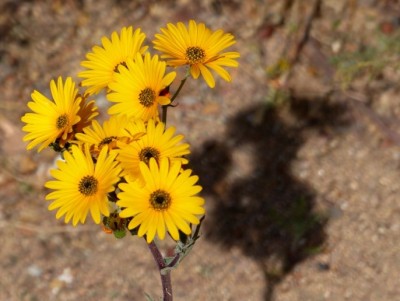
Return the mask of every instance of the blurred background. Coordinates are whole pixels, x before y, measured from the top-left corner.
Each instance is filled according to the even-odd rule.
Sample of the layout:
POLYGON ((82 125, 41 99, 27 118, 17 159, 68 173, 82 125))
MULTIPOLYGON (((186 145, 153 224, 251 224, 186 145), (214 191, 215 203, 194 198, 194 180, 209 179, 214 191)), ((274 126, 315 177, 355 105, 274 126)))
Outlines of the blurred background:
MULTIPOLYGON (((92 222, 76 228, 55 219, 55 213, 47 210, 46 191, 43 187, 56 157, 52 151, 26 152, 20 117, 28 110, 26 105, 34 88, 49 96, 49 81, 59 76, 75 78, 81 68, 79 63, 101 38, 130 25, 142 28, 149 44, 157 32, 168 23, 195 19, 215 30, 220 28, 235 35, 237 42, 231 49, 241 53, 239 68, 230 70, 233 77, 232 84, 219 79, 215 89, 209 89, 202 80, 189 80, 178 98, 179 107, 169 110, 168 122, 184 134, 191 147, 191 166, 200 177, 207 209, 202 235, 192 252, 172 274, 175 300, 253 300, 257 301, 334 300, 400 300, 398 278, 400 267, 400 203, 399 199, 400 135, 399 69, 400 59, 400 2, 395 0, 280 0, 125 1, 87 0, 0 0, 0 300, 8 301, 27 300, 145 300, 145 292, 157 299, 161 294, 158 271, 143 239, 129 237, 119 240, 105 233, 92 222)), ((160 246, 167 254, 175 244, 165 240, 160 246)), ((104 113, 107 107, 104 95, 100 95, 98 104, 104 113)))

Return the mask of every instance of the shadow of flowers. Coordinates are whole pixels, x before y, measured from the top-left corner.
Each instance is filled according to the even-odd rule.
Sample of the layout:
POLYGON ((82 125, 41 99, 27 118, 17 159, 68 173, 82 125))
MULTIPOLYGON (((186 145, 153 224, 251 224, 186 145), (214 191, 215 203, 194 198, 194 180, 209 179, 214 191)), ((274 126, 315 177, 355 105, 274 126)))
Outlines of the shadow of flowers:
POLYGON ((220 139, 206 141, 202 147, 191 155, 192 168, 200 177, 200 183, 204 188, 203 194, 213 200, 206 218, 205 229, 205 237, 224 248, 239 247, 243 253, 256 261, 263 270, 266 280, 265 301, 272 300, 274 288, 297 264, 306 258, 321 251, 324 245, 325 235, 324 229, 328 220, 327 215, 314 209, 316 194, 310 185, 294 176, 292 172, 292 165, 300 148, 311 132, 320 135, 335 135, 336 130, 348 125, 345 106, 322 100, 293 99, 286 108, 267 108, 263 105, 256 105, 241 112, 228 121, 226 135, 220 139), (238 157, 241 153, 242 159, 242 163, 238 162, 238 157), (249 158, 243 160, 243 154, 249 158))

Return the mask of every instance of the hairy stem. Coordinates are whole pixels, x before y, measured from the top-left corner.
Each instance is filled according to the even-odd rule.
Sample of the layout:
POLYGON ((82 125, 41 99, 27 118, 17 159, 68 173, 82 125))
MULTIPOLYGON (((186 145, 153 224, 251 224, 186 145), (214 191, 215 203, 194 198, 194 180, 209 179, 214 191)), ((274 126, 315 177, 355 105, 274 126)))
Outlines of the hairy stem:
POLYGON ((160 274, 162 284, 163 296, 163 301, 171 301, 173 300, 172 289, 171 276, 170 271, 169 271, 165 273, 161 273, 161 270, 166 267, 166 265, 163 257, 157 246, 153 240, 148 246, 158 267, 160 274))

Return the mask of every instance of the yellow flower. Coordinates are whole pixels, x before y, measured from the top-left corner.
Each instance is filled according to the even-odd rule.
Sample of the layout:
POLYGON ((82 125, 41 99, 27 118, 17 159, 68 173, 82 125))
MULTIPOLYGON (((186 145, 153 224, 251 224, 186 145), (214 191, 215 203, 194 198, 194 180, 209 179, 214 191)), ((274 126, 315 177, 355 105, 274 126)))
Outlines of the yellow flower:
POLYGON ((28 132, 28 134, 24 136, 23 141, 30 141, 27 147, 28 150, 40 144, 37 151, 39 152, 57 140, 57 142, 61 147, 73 137, 73 127, 82 119, 79 115, 81 99, 78 95, 78 91, 75 87, 75 84, 69 76, 63 85, 62 77, 58 77, 57 85, 53 79, 50 83, 50 87, 53 100, 49 99, 39 92, 35 90, 31 95, 33 101, 28 102, 28 106, 33 112, 26 114, 20 119, 27 124, 23 127, 23 131, 28 132))
POLYGON ((142 119, 146 121, 152 118, 157 118, 159 113, 158 110, 158 105, 166 105, 170 103, 170 99, 166 96, 160 95, 161 91, 172 83, 177 73, 172 72, 165 75, 166 63, 159 60, 157 55, 152 57, 147 52, 143 60, 142 55, 137 55, 135 61, 131 60, 127 60, 127 68, 124 66, 119 66, 119 73, 115 74, 115 81, 108 86, 113 91, 107 95, 108 100, 116 103, 108 109, 108 114, 126 114, 133 117, 142 119))
POLYGON ((51 170, 51 175, 57 180, 46 182, 45 187, 55 190, 46 196, 46 200, 54 200, 49 206, 49 210, 58 209, 56 216, 57 219, 65 215, 65 222, 68 223, 71 219, 74 226, 79 222, 84 223, 89 212, 89 210, 95 223, 99 224, 101 220, 101 215, 109 216, 108 194, 116 189, 114 186, 119 180, 119 174, 121 170, 117 163, 114 159, 116 154, 112 155, 107 153, 107 148, 102 149, 97 159, 96 163, 94 163, 87 147, 84 152, 78 146, 73 145, 71 149, 72 154, 64 150, 65 161, 59 160, 57 163, 58 169, 51 170))
POLYGON ((106 88, 113 79, 119 65, 125 65, 128 59, 134 59, 138 53, 140 54, 144 54, 148 47, 142 45, 145 39, 145 35, 139 28, 134 31, 132 26, 128 27, 129 28, 123 27, 119 36, 117 32, 113 32, 110 40, 106 37, 102 37, 102 47, 98 46, 94 46, 91 53, 86 54, 87 61, 80 62, 82 66, 88 69, 79 73, 78 76, 84 79, 81 86, 88 87, 87 93, 92 94, 98 93, 101 89, 106 88))
POLYGON ((133 126, 128 125, 134 122, 125 115, 116 115, 105 121, 102 126, 94 119, 91 127, 87 127, 83 129, 83 133, 76 134, 76 138, 80 143, 85 144, 89 146, 92 152, 97 153, 104 147, 102 146, 107 146, 109 150, 116 149, 117 147, 117 141, 128 143, 136 140, 140 138, 145 133, 144 128, 141 132, 137 129, 129 131, 127 130, 128 126, 130 130, 133 126))
POLYGON ((146 127, 142 121, 138 120, 136 122, 139 128, 145 128, 145 135, 138 140, 124 146, 120 145, 119 155, 118 155, 117 159, 120 163, 125 175, 131 176, 134 180, 140 176, 140 171, 139 166, 140 162, 145 162, 147 165, 152 157, 159 163, 163 158, 167 158, 173 162, 176 161, 186 164, 188 160, 182 157, 190 153, 189 148, 189 144, 179 142, 185 137, 182 135, 174 135, 175 131, 175 127, 169 127, 166 131, 164 123, 160 122, 156 124, 154 120, 150 119, 146 127))
POLYGON ((156 234, 160 239, 164 239, 167 230, 174 240, 179 240, 179 230, 188 235, 192 232, 189 224, 199 224, 199 217, 205 213, 204 206, 204 199, 196 195, 203 189, 199 185, 195 185, 199 177, 191 175, 191 170, 186 170, 181 173, 181 162, 176 162, 170 165, 167 159, 162 160, 159 166, 155 159, 150 159, 149 166, 142 162, 140 164, 140 170, 145 182, 144 186, 140 181, 122 183, 118 186, 122 191, 118 195, 117 205, 124 209, 120 213, 120 217, 124 218, 133 217, 128 226, 129 230, 139 227, 137 235, 141 237, 145 235, 148 243, 152 242, 156 234))
POLYGON ((169 23, 166 28, 161 29, 162 34, 156 34, 153 42, 154 48, 162 52, 161 58, 168 59, 168 64, 175 67, 189 64, 191 76, 196 79, 201 75, 212 89, 215 85, 215 81, 213 76, 209 69, 213 70, 226 81, 231 81, 231 76, 222 66, 237 67, 238 63, 235 59, 240 56, 238 52, 221 52, 225 49, 231 46, 236 42, 233 35, 223 32, 221 29, 213 32, 202 23, 197 24, 194 20, 190 20, 188 29, 184 24, 180 22, 176 25, 169 23))

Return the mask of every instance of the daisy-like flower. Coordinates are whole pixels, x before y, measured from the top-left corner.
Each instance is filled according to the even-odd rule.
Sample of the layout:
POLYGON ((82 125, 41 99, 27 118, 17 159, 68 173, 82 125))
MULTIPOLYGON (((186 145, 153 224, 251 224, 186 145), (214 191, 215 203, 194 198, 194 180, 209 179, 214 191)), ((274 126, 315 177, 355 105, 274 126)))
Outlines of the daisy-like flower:
POLYGON ((205 213, 204 206, 204 199, 196 195, 203 189, 199 185, 195 185, 198 180, 197 176, 191 175, 191 170, 186 170, 181 173, 181 162, 176 162, 170 165, 169 160, 165 159, 158 164, 155 159, 151 159, 148 165, 143 162, 140 163, 140 170, 145 182, 144 186, 140 181, 121 183, 118 187, 122 190, 118 195, 117 205, 124 209, 120 213, 120 217, 124 218, 133 217, 128 225, 128 229, 133 229, 138 227, 138 236, 141 237, 145 235, 148 243, 152 242, 156 234, 160 239, 164 239, 167 231, 174 240, 179 240, 179 230, 188 235, 192 232, 189 224, 199 224, 199 217, 205 213))
POLYGON ((195 80, 201 74, 208 85, 212 88, 215 86, 215 81, 213 76, 209 69, 213 70, 226 81, 231 81, 231 75, 222 67, 226 66, 231 67, 237 67, 239 63, 235 60, 241 55, 237 52, 221 52, 236 42, 233 35, 228 33, 224 33, 221 29, 213 32, 202 23, 197 24, 194 20, 190 20, 188 28, 180 22, 176 25, 169 23, 166 28, 161 29, 162 34, 156 34, 153 42, 154 48, 162 52, 161 58, 167 59, 169 65, 176 67, 184 65, 190 66, 190 73, 195 80))
POLYGON ((157 118, 159 113, 158 110, 158 105, 166 105, 170 103, 170 98, 166 95, 159 95, 164 89, 172 83, 176 76, 176 72, 171 72, 165 75, 166 67, 166 63, 159 60, 157 55, 152 57, 147 52, 144 58, 140 55, 136 56, 135 61, 131 60, 127 60, 127 67, 121 65, 118 69, 119 73, 115 73, 115 81, 108 86, 112 92, 107 95, 108 100, 116 103, 108 109, 108 114, 126 114, 133 117, 142 119, 146 121, 152 118, 157 118))
MULTIPOLYGON (((185 143, 180 143, 184 136, 182 135, 174 135, 175 131, 175 127, 169 127, 166 131, 164 123, 160 122, 156 124, 154 120, 150 119, 146 127, 145 135, 139 139, 121 147, 117 159, 123 169, 123 174, 130 176, 134 179, 138 178, 140 175, 140 171, 139 166, 141 161, 147 164, 152 157, 158 164, 163 158, 167 158, 173 162, 177 161, 184 165, 189 161, 183 157, 181 157, 190 153, 189 144, 185 143)), ((142 123, 139 127, 144 127, 143 121, 138 120, 137 123, 142 123)))
POLYGON ((57 85, 53 79, 50 83, 50 87, 53 100, 51 100, 39 92, 35 90, 31 95, 33 101, 28 102, 28 106, 33 112, 27 113, 20 119, 26 123, 22 130, 29 133, 23 137, 23 141, 30 141, 27 147, 28 151, 38 145, 38 152, 39 152, 57 140, 58 143, 62 148, 66 142, 72 138, 73 134, 73 127, 79 122, 81 118, 79 114, 81 99, 78 95, 78 91, 75 87, 75 84, 69 76, 63 84, 62 78, 58 77, 57 85))
POLYGON ((112 82, 119 65, 125 65, 128 59, 134 59, 138 53, 142 55, 146 52, 148 46, 141 46, 145 39, 145 35, 139 28, 134 31, 131 25, 129 28, 123 27, 119 36, 117 32, 113 32, 111 36, 111 40, 106 37, 102 37, 102 47, 98 46, 93 46, 92 51, 86 55, 87 60, 82 62, 80 65, 88 69, 79 73, 78 76, 84 79, 81 86, 88 87, 87 93, 94 94, 105 88, 112 82))
POLYGON ((65 150, 64 155, 65 161, 59 160, 57 163, 58 169, 51 170, 51 175, 57 180, 46 182, 45 187, 55 190, 46 196, 46 200, 54 200, 49 206, 49 210, 58 209, 56 216, 57 219, 65 215, 65 222, 68 223, 71 219, 74 226, 79 222, 84 223, 89 212, 89 210, 95 223, 99 224, 101 220, 101 215, 110 216, 107 194, 115 190, 114 186, 120 179, 119 175, 121 170, 117 163, 114 159, 116 154, 108 154, 107 148, 102 149, 97 159, 96 163, 94 163, 88 148, 83 151, 77 146, 73 145, 71 149, 71 153, 65 150))
POLYGON ((107 146, 109 150, 116 149, 117 147, 117 140, 126 143, 139 139, 145 132, 144 127, 141 132, 138 127, 130 126, 129 128, 134 130, 127 131, 127 128, 130 123, 134 123, 125 115, 116 115, 110 117, 110 119, 105 121, 102 126, 94 119, 92 123, 92 126, 84 128, 82 133, 76 134, 77 140, 83 144, 88 145, 93 153, 97 153, 105 146, 107 146))

